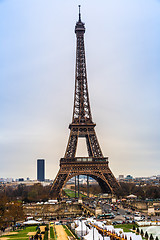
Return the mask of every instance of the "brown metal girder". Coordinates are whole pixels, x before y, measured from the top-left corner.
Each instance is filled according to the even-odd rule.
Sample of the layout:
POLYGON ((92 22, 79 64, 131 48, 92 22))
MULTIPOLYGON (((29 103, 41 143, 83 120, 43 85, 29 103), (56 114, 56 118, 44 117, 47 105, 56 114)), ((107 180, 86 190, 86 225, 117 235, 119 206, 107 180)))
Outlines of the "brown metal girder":
POLYGON ((80 171, 78 175, 77 172, 75 173, 71 171, 66 178, 61 188, 59 193, 61 197, 62 193, 62 190, 66 183, 72 178, 79 175, 86 175, 87 177, 87 175, 93 178, 95 177, 96 182, 98 177, 100 179, 104 182, 105 182, 111 191, 112 192, 113 192, 113 188, 111 186, 108 182, 107 180, 101 172, 101 174, 99 173, 94 172, 94 173, 90 171, 86 171, 85 174, 83 171, 83 174, 80 173, 80 171))

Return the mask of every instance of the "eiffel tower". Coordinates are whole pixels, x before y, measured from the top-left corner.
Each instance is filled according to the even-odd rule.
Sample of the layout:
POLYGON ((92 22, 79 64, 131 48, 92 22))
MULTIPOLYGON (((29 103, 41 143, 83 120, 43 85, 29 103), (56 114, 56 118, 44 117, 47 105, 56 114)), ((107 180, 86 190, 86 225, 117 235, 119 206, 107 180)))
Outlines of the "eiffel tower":
POLYGON ((60 158, 60 168, 58 173, 53 183, 52 188, 52 196, 57 197, 61 197, 63 188, 67 181, 72 178, 80 175, 84 175, 88 177, 91 177, 96 180, 99 184, 103 193, 109 192, 115 194, 119 192, 120 186, 110 169, 108 165, 108 158, 103 156, 96 134, 95 129, 96 124, 92 120, 91 110, 90 106, 88 89, 87 78, 84 41, 85 25, 81 20, 80 5, 79 7, 79 19, 75 27, 75 32, 77 40, 76 57, 75 89, 73 115, 72 122, 69 126, 70 134, 64 158, 60 158), (88 157, 75 157, 77 148, 78 138, 85 138, 88 152, 88 157))

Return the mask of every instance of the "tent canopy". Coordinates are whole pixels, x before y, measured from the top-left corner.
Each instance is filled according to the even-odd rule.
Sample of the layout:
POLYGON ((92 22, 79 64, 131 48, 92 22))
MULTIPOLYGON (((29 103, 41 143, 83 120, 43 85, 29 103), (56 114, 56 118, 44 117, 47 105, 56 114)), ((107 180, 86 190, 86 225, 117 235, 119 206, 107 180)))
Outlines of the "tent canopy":
POLYGON ((25 225, 36 225, 41 223, 38 221, 32 220, 30 220, 22 223, 25 225))
POLYGON ((128 196, 126 197, 128 198, 137 198, 137 196, 132 194, 128 196))

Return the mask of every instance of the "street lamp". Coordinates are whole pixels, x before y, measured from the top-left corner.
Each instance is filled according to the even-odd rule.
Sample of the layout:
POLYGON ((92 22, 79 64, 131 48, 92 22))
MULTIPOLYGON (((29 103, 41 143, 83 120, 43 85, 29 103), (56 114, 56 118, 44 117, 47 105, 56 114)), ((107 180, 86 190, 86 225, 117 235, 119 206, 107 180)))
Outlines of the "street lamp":
POLYGON ((104 240, 104 224, 102 224, 103 228, 103 240, 104 240))
POLYGON ((81 218, 81 238, 82 240, 83 232, 83 227, 82 229, 83 225, 82 227, 83 223, 81 218))
POLYGON ((80 218, 81 226, 81 240, 82 240, 82 236, 83 236, 82 232, 83 232, 82 226, 83 222, 82 224, 82 218, 80 218))
POLYGON ((91 222, 93 222, 92 227, 93 225, 93 240, 94 240, 94 221, 91 222))
POLYGON ((85 222, 86 228, 86 236, 87 234, 87 222, 85 222))

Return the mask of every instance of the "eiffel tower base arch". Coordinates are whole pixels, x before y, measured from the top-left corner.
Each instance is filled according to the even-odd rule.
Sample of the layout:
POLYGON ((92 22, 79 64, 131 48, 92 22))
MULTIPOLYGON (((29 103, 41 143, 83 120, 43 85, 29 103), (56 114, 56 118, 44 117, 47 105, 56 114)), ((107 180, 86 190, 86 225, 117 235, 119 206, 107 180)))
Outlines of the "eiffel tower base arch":
POLYGON ((118 194, 121 187, 120 186, 110 169, 108 165, 108 161, 107 158, 96 159, 90 158, 80 158, 68 159, 62 158, 60 161, 60 169, 53 183, 51 191, 51 196, 55 198, 61 198, 62 196, 62 190, 66 183, 72 178, 79 175, 84 175, 89 176, 96 180, 101 188, 101 189, 103 193, 107 193, 118 194))

